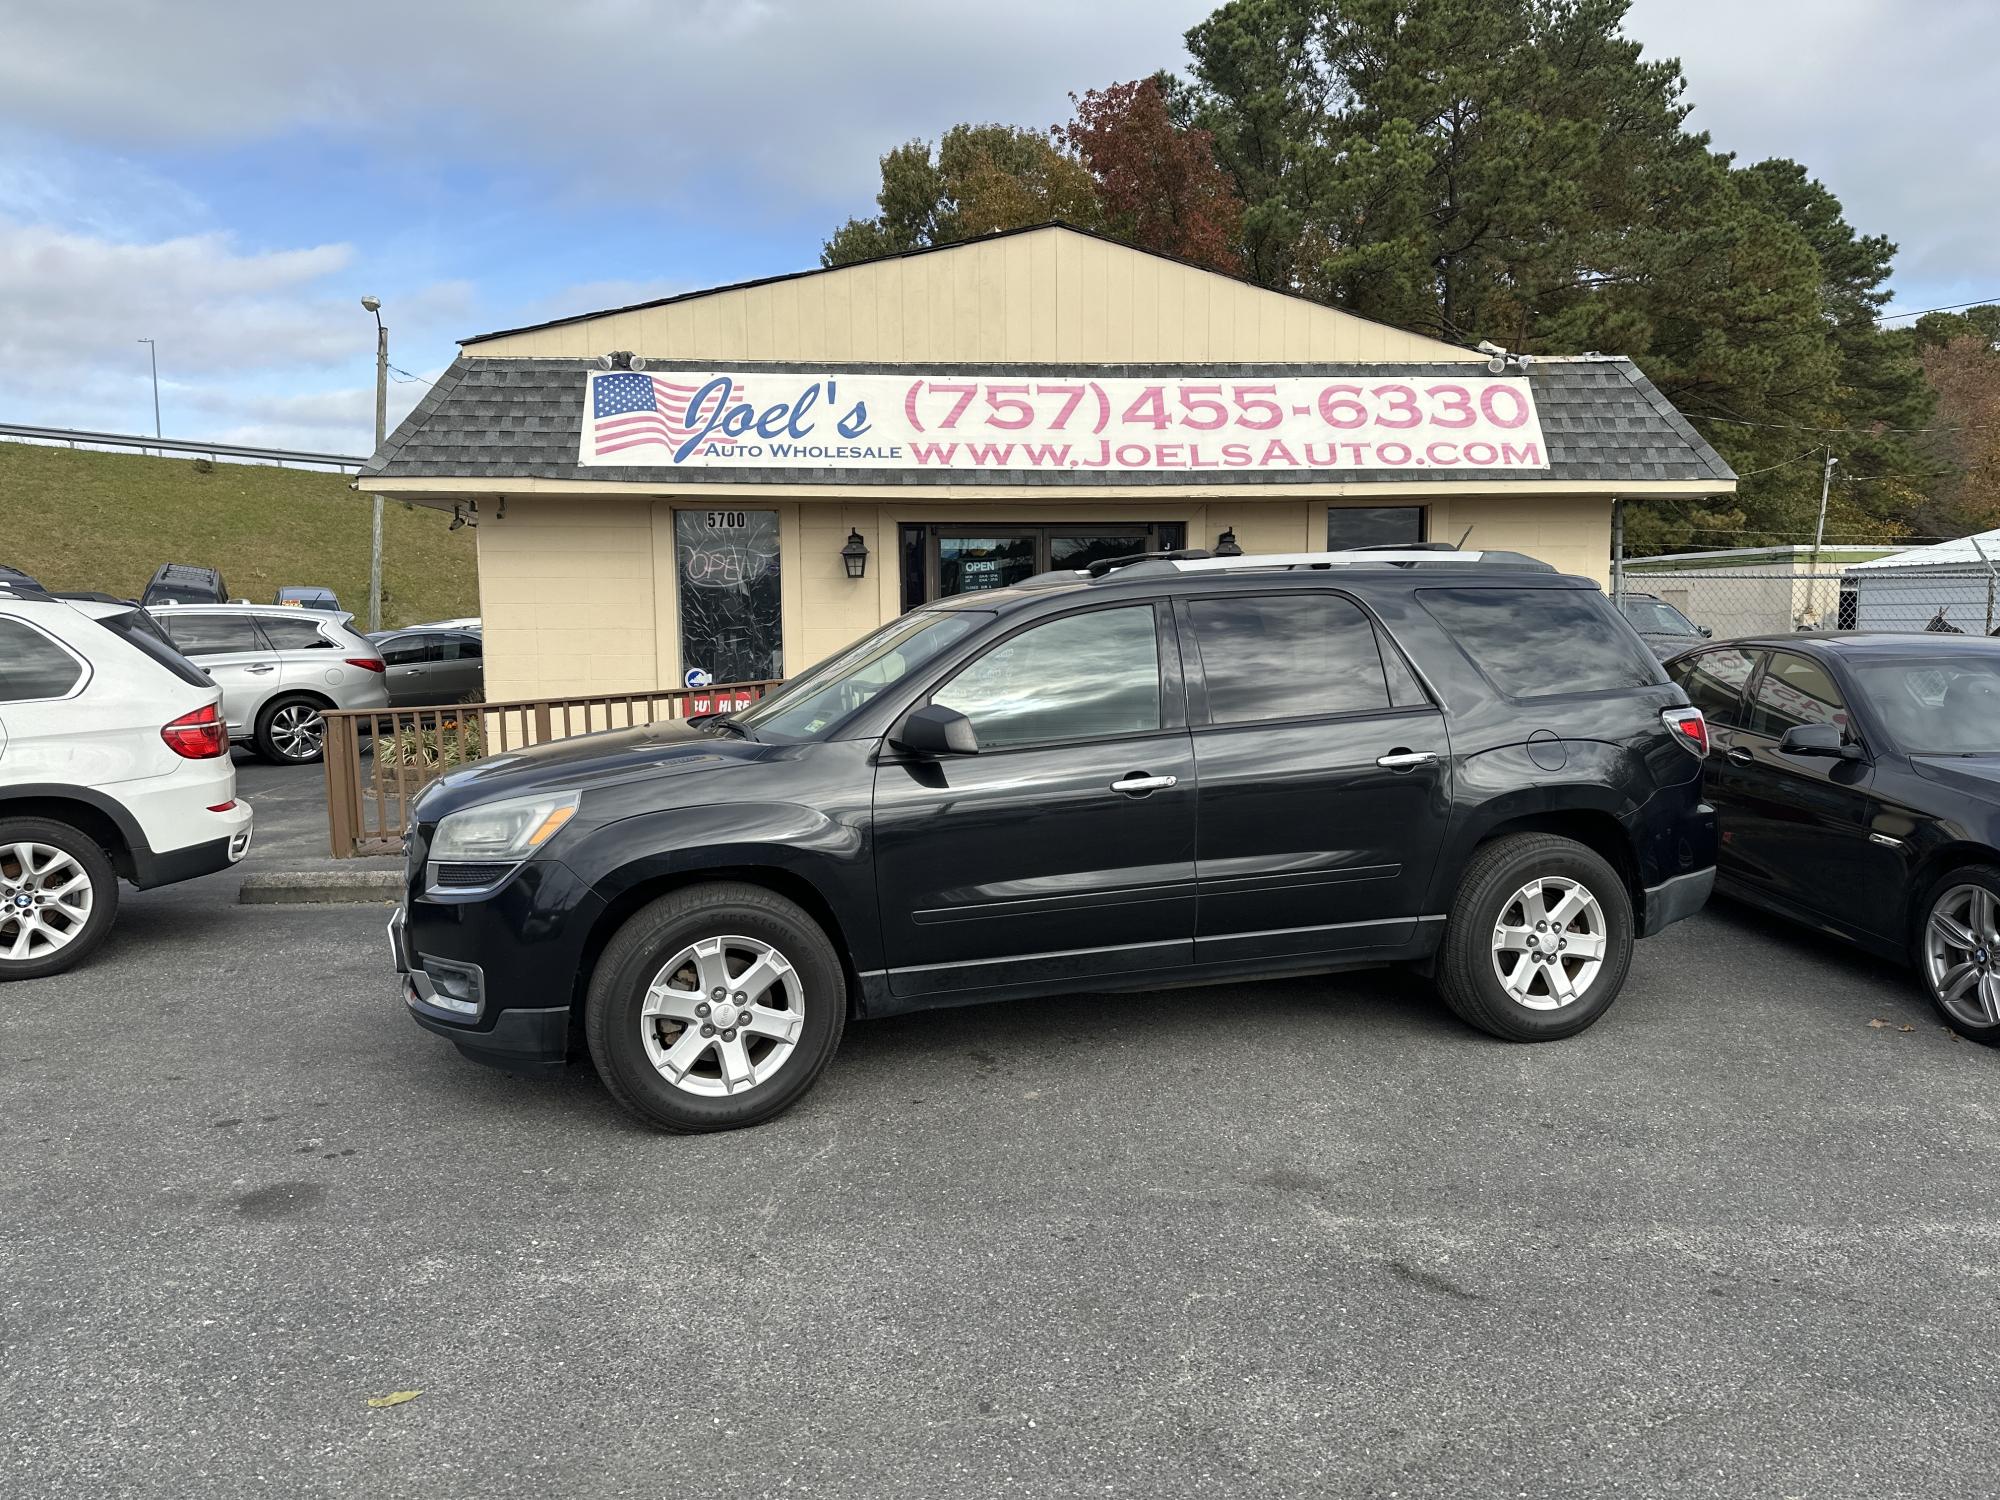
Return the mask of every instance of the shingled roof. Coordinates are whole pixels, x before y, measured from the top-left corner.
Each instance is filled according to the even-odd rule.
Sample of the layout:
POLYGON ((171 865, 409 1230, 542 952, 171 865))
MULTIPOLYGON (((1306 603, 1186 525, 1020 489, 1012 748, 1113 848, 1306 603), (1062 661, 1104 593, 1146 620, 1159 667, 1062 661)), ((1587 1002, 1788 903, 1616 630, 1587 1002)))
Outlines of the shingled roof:
MULTIPOLYGON (((882 487, 984 484, 1074 488, 1096 485, 1188 485, 1188 474, 1158 471, 712 468, 650 465, 585 467, 577 463, 587 374, 599 368, 595 360, 461 355, 359 473, 359 486, 393 489, 397 481, 445 478, 491 481, 498 489, 517 479, 613 481, 688 489, 707 483, 787 485, 805 483, 882 487)), ((1737 476, 1629 359, 1588 356, 1528 361, 1527 370, 1550 460, 1547 470, 1452 470, 1451 479, 1469 485, 1531 481, 1590 482, 1614 491, 1623 483, 1685 482, 1708 490, 1737 476)), ((1305 377, 1310 378, 1463 377, 1464 364, 1216 364, 1186 365, 1021 366, 993 364, 928 367, 933 373, 978 375, 1079 373, 1094 377, 1305 377)), ((1203 471, 1201 485, 1438 480, 1435 469, 1203 471)), ((732 371, 821 374, 825 365, 727 361, 718 366, 732 371)), ((892 373, 904 367, 841 363, 843 373, 892 373)), ((705 368, 700 360, 676 360, 677 367, 705 368)))

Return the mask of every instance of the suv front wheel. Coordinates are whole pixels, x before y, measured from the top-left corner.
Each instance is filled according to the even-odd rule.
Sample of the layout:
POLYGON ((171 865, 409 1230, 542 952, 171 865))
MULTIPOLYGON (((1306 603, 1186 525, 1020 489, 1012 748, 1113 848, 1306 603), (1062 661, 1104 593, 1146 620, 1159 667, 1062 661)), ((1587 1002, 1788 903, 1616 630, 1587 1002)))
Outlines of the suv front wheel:
POLYGON ((624 1108, 656 1127, 685 1134, 760 1124, 791 1106, 810 1089, 839 1046, 849 1002, 843 964, 821 926, 797 904, 760 886, 717 882, 675 891, 638 910, 612 938, 593 973, 586 1002, 585 1031, 593 1061, 609 1092, 624 1108))
POLYGON ((1464 1021, 1502 1039, 1522 1041, 1552 1040, 1573 1035, 1592 1025, 1614 1002, 1625 980, 1633 946, 1634 920, 1626 885, 1609 863, 1586 845, 1555 835, 1530 833, 1499 838, 1477 850, 1457 891, 1439 954, 1437 986, 1450 1008, 1464 1021))

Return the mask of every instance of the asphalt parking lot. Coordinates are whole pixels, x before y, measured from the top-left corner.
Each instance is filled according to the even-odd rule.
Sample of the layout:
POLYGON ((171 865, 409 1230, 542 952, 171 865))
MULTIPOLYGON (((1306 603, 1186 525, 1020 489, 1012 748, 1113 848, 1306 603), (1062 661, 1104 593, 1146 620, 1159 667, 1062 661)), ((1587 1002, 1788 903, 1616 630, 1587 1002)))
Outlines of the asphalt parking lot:
POLYGON ((1603 1024, 1566 1044, 1509 1047, 1463 1029, 1413 980, 1392 974, 1033 1002, 857 1024, 820 1087, 791 1115, 748 1133, 672 1139, 629 1124, 585 1068, 545 1085, 478 1070, 404 1019, 386 968, 381 908, 239 907, 222 879, 129 897, 109 946, 82 972, 0 991, 0 1389, 13 1439, 0 1453, 0 1492, 22 1496, 1453 1495, 1925 1496, 2000 1492, 1991 1425, 2000 1397, 1999 1055, 1945 1033, 1905 975, 1737 909, 1718 908, 1643 946, 1625 995, 1603 1024))

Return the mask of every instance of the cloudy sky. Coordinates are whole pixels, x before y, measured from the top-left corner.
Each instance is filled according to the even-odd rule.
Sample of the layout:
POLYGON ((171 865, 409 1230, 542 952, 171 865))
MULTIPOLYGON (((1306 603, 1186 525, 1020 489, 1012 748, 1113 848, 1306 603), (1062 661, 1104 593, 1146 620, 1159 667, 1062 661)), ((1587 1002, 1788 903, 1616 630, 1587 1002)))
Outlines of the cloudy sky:
MULTIPOLYGON (((1004 7, 920 0, 349 0, 342 6, 280 6, 213 0, 0 0, 0 420, 131 431, 151 429, 145 338, 157 339, 167 434, 360 453, 371 440, 373 326, 357 297, 381 295, 396 365, 419 378, 392 385, 392 422, 449 361, 459 335, 812 265, 831 226, 870 207, 877 156, 890 145, 968 119, 1047 125, 1067 115, 1066 93, 1184 65, 1181 33, 1213 7, 1202 0, 1017 0, 1004 7)), ((1683 59, 1697 124, 1746 161, 1779 154, 1804 161, 1842 197, 1854 222, 1901 244, 1894 307, 1911 309, 2000 295, 2000 137, 1982 125, 2000 79, 2000 9, 1989 0, 1635 0, 1628 28, 1653 53, 1683 59)))

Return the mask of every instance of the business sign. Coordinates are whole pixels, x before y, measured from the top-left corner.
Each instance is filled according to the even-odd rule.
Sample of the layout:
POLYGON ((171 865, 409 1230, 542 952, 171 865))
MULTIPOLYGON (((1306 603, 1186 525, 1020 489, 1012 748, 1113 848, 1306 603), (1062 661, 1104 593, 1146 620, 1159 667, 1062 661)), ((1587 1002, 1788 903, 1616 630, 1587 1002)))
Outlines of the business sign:
POLYGON ((1384 376, 1377 378, 1088 378, 1058 374, 978 378, 961 376, 648 370, 588 373, 579 458, 580 465, 820 471, 845 469, 1172 472, 1546 469, 1547 451, 1527 380, 1517 377, 1384 376))

